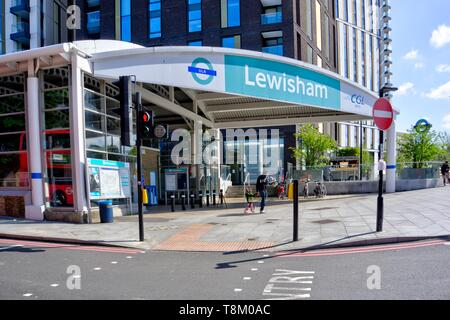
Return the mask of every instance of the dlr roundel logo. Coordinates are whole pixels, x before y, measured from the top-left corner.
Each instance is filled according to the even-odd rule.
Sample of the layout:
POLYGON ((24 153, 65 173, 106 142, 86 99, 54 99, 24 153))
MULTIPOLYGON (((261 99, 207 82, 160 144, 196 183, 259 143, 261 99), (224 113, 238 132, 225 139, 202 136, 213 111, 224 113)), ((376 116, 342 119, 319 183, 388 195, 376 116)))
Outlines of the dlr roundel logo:
POLYGON ((352 95, 351 100, 352 103, 360 105, 364 105, 364 96, 359 95, 355 94, 356 95, 352 95))

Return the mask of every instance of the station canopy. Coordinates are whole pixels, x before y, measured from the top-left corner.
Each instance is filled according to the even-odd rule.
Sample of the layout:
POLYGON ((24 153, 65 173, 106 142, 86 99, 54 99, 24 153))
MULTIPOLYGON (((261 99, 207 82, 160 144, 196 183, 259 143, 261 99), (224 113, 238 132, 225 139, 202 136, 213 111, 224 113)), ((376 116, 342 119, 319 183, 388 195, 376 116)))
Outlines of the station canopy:
MULTIPOLYGON (((121 76, 134 76, 138 84, 137 90, 141 91, 143 99, 154 107, 158 116, 167 117, 174 114, 188 121, 201 121, 207 126, 213 128, 236 128, 289 125, 304 123, 368 120, 372 120, 372 107, 378 97, 371 91, 328 70, 296 60, 279 56, 246 50, 210 47, 144 47, 125 42, 108 40, 88 40, 64 45, 80 55, 88 62, 90 73, 97 78, 114 81, 121 76)), ((44 54, 44 48, 34 50, 35 55, 41 50, 44 54)), ((12 53, 7 60, 11 63, 12 53)), ((66 58, 67 53, 59 55, 66 58)), ((42 59, 44 65, 48 60, 42 59)), ((0 72, 2 66, 0 56, 0 72)))

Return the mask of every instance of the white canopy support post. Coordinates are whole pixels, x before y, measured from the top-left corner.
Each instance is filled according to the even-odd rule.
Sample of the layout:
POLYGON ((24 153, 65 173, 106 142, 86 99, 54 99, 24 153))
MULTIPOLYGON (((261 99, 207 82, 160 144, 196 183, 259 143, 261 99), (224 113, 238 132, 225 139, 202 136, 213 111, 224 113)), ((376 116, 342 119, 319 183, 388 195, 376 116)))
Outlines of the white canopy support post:
POLYGON ((31 179, 31 205, 25 207, 25 215, 26 219, 41 221, 44 220, 44 213, 45 209, 44 200, 43 175, 42 171, 41 132, 39 117, 40 110, 39 101, 39 79, 35 74, 35 63, 34 59, 29 61, 29 71, 27 81, 27 108, 28 146, 29 171, 31 179))

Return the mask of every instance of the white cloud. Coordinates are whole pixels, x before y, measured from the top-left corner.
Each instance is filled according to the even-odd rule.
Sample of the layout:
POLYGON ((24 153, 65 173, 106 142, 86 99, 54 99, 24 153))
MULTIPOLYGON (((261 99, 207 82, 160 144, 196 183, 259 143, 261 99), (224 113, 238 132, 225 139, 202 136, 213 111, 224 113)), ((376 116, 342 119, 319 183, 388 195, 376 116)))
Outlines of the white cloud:
POLYGON ((436 71, 440 73, 444 73, 449 72, 450 74, 450 65, 442 64, 441 64, 436 67, 436 71))
POLYGON ((450 114, 449 114, 445 116, 443 120, 443 127, 449 130, 450 130, 450 114))
POLYGON ((415 94, 414 85, 413 83, 409 82, 400 85, 398 90, 395 94, 395 96, 403 96, 408 94, 409 93, 415 94))
POLYGON ((419 62, 415 64, 414 67, 416 69, 423 69, 425 66, 425 64, 421 62, 419 62))
POLYGON ((427 92, 426 97, 436 100, 443 99, 449 99, 449 104, 450 102, 450 81, 445 84, 437 88, 433 89, 428 93, 427 92))
POLYGON ((403 58, 407 60, 417 60, 419 56, 419 54, 418 50, 411 50, 411 51, 404 55, 403 58))
POLYGON ((450 44, 450 26, 444 25, 440 25, 437 29, 433 31, 432 36, 430 40, 431 45, 435 47, 436 48, 441 48, 445 46, 446 44, 450 44))

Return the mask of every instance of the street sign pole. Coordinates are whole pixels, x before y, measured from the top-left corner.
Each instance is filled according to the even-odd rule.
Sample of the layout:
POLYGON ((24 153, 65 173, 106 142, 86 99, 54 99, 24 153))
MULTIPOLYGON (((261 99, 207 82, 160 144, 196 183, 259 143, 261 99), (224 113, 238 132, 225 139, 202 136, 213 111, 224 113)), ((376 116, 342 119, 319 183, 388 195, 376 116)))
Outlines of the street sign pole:
MULTIPOLYGON (((377 220, 376 227, 377 232, 382 232, 383 228, 384 208, 383 187, 383 175, 384 173, 381 166, 379 165, 379 185, 378 189, 377 208, 377 220)), ((383 149, 384 135, 384 131, 380 130, 379 156, 379 163, 383 160, 383 149)))
POLYGON ((139 226, 139 241, 142 242, 144 241, 144 233, 143 212, 143 205, 142 182, 142 163, 141 148, 142 144, 141 127, 140 115, 142 110, 142 97, 140 92, 136 92, 136 126, 137 130, 136 135, 137 162, 137 174, 138 196, 138 204, 139 226))

